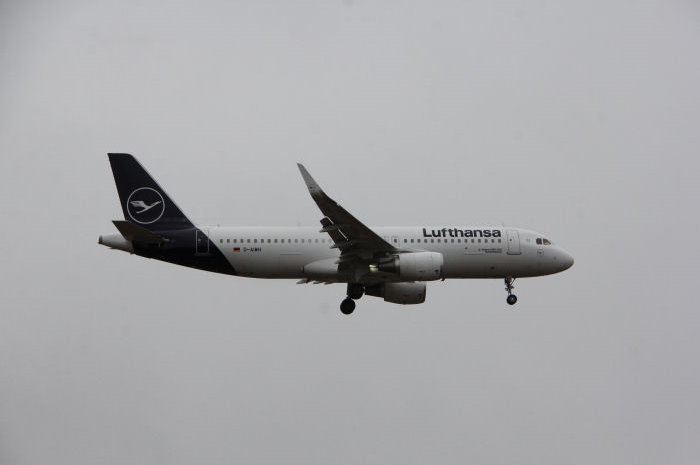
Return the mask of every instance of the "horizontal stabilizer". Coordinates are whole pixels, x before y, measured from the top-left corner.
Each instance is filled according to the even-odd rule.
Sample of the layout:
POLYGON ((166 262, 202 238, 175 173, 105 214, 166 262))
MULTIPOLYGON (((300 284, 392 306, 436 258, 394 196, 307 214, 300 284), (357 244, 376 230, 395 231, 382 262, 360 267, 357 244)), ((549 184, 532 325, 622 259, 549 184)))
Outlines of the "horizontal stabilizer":
POLYGON ((133 242, 157 244, 166 242, 167 240, 143 227, 131 222, 122 220, 114 220, 113 223, 125 239, 129 240, 133 242))

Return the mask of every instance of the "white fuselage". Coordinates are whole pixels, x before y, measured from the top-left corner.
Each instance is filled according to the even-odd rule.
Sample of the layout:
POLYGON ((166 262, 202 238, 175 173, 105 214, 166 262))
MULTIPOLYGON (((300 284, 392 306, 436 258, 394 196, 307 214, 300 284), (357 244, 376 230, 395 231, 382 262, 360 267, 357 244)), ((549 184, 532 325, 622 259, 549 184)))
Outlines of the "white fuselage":
MULTIPOLYGON (((378 227, 372 229, 393 246, 400 250, 438 252, 444 257, 441 278, 490 278, 542 276, 562 271, 573 265, 573 259, 566 251, 552 244, 543 243, 543 235, 523 228, 483 227, 440 228, 434 227, 378 227)), ((239 276, 259 278, 331 279, 336 260, 340 255, 327 234, 313 227, 200 227, 231 264, 239 276), (313 264, 324 266, 309 266, 313 264)))

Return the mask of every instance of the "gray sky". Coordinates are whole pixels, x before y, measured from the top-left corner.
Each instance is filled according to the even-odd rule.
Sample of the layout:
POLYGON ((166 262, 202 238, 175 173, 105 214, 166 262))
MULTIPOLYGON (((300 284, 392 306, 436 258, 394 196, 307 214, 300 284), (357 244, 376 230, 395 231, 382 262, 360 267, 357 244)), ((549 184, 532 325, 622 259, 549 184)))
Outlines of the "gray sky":
POLYGON ((294 2, 0 2, 0 254, 0 464, 39 464, 269 463, 697 464, 700 430, 700 318, 696 296, 700 129, 700 8, 695 1, 491 2, 298 1, 294 2), (317 225, 320 215, 300 179, 294 162, 302 161, 328 192, 370 225, 449 225, 502 222, 543 232, 574 255, 577 264, 561 275, 517 281, 518 306, 507 309, 502 281, 451 281, 430 284, 425 305, 406 308, 363 297, 351 318, 339 314, 342 286, 296 286, 293 281, 263 281, 214 275, 134 257, 96 245, 98 234, 115 232, 109 220, 122 216, 106 155, 110 150, 134 153, 194 221, 235 225, 317 225))

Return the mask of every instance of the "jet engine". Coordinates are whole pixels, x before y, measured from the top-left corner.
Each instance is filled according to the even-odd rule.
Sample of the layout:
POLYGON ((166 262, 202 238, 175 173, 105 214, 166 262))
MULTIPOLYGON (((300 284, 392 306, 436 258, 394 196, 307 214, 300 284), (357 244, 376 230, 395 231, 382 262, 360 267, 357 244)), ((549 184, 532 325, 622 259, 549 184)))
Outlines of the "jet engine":
POLYGON ((406 305, 407 304, 420 304, 425 301, 426 293, 426 284, 423 282, 412 282, 408 283, 387 283, 366 287, 365 292, 369 296, 382 297, 384 301, 394 303, 406 305))
POLYGON ((434 252, 410 252, 393 256, 390 260, 384 261, 370 267, 371 270, 376 271, 395 274, 401 279, 407 281, 427 281, 440 279, 442 274, 443 260, 442 254, 434 252))

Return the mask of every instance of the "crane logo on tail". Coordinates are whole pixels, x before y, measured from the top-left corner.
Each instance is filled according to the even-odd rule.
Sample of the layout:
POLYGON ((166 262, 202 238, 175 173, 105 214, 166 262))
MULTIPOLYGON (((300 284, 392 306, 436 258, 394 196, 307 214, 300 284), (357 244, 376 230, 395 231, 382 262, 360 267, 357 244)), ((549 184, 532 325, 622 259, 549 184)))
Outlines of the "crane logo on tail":
POLYGON ((131 219, 140 224, 150 224, 159 220, 163 214, 165 208, 163 196, 157 190, 147 187, 142 187, 133 191, 129 196, 127 202, 127 210, 131 219))
POLYGON ((130 204, 135 207, 140 208, 142 209, 138 211, 135 213, 140 214, 152 208, 161 203, 161 201, 156 201, 150 205, 147 205, 144 201, 140 200, 136 201, 131 201, 130 204))

